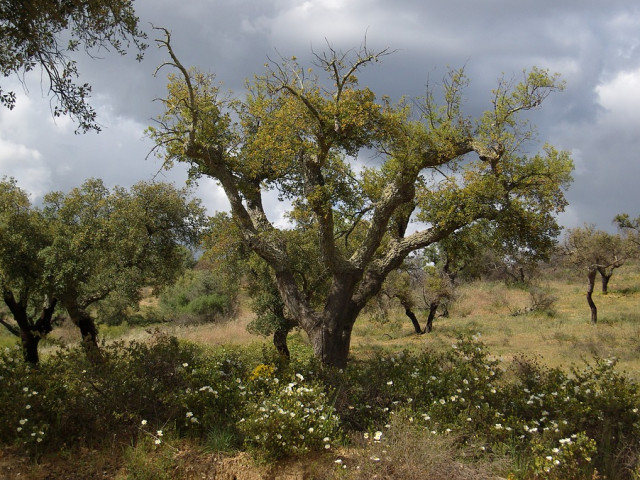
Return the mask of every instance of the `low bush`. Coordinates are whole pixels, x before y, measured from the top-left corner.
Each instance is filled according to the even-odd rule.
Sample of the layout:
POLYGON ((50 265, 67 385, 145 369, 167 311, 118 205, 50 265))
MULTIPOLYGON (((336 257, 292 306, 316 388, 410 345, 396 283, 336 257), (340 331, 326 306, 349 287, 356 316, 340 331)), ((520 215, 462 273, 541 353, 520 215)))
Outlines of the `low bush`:
POLYGON ((37 369, 23 362, 19 348, 0 351, 0 442, 17 446, 32 455, 79 445, 93 447, 119 439, 127 443, 160 430, 177 438, 189 437, 216 451, 243 447, 265 462, 315 451, 333 451, 347 438, 380 440, 402 425, 427 443, 440 436, 474 462, 486 462, 495 458, 508 459, 510 464, 499 473, 514 479, 551 478, 632 478, 640 448, 640 393, 637 385, 616 369, 616 360, 596 358, 592 363, 566 371, 544 367, 533 359, 519 358, 506 364, 493 358, 478 339, 461 335, 447 352, 397 353, 353 361, 345 371, 321 368, 306 345, 292 341, 293 358, 289 363, 270 349, 222 349, 214 352, 158 334, 150 343, 115 344, 103 347, 100 362, 90 363, 81 349, 64 350, 44 360, 37 369))

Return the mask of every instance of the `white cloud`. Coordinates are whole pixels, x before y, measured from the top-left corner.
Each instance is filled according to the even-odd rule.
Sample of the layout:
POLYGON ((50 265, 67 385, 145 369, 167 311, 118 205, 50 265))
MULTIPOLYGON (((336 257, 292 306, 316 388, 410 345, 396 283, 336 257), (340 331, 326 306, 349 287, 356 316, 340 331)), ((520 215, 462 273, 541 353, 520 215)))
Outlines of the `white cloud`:
POLYGON ((32 201, 39 199, 49 191, 51 171, 44 162, 41 154, 38 150, 30 148, 25 145, 13 142, 0 138, 0 171, 3 176, 12 177, 16 179, 20 187, 31 194, 32 201))
POLYGON ((635 120, 634 124, 629 126, 636 130, 640 127, 640 68, 635 70, 619 72, 611 81, 599 85, 596 89, 599 102, 608 112, 610 119, 617 117, 619 121, 625 122, 631 120, 635 120))

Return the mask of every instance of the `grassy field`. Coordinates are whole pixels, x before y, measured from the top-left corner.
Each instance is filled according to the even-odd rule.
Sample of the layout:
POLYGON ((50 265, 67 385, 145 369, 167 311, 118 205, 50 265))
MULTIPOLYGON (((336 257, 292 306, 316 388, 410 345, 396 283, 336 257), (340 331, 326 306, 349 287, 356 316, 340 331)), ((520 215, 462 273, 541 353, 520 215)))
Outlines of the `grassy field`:
MULTIPOLYGON (((554 297, 553 312, 525 312, 531 303, 531 296, 525 288, 507 286, 501 282, 479 281, 461 286, 448 318, 438 317, 434 322, 434 330, 430 334, 416 335, 410 322, 400 308, 390 311, 384 322, 374 321, 365 314, 356 322, 352 342, 352 356, 365 355, 373 351, 420 350, 427 346, 438 349, 448 346, 459 331, 478 335, 494 356, 508 360, 519 354, 537 358, 550 367, 568 367, 574 364, 579 365, 595 356, 616 358, 620 368, 636 380, 640 380, 640 265, 631 265, 616 271, 609 285, 609 293, 605 296, 596 288, 594 300, 598 308, 598 324, 590 324, 590 313, 586 300, 586 279, 576 278, 565 280, 552 279, 539 282, 539 286, 546 289, 547 295, 554 297)), ((143 327, 132 327, 126 324, 112 327, 101 325, 100 334, 106 342, 118 340, 145 340, 157 329, 179 338, 206 345, 245 345, 255 343, 269 343, 269 339, 249 334, 246 328, 253 315, 243 301, 235 320, 219 324, 177 325, 166 323, 143 327)), ((73 325, 67 322, 53 332, 50 339, 43 342, 42 351, 45 356, 60 345, 73 345, 79 341, 79 333, 73 325)), ((16 339, 3 329, 0 332, 0 347, 15 344, 16 339)), ((306 342, 306 334, 294 331, 290 337, 295 341, 306 342)), ((426 312, 418 312, 420 320, 426 319, 426 312)))
POLYGON ((450 318, 436 318, 432 333, 416 336, 409 321, 400 310, 384 325, 374 324, 363 319, 356 325, 353 346, 354 355, 378 348, 419 349, 427 345, 437 348, 448 346, 457 333, 463 331, 480 335, 481 340, 495 356, 508 360, 519 354, 538 358, 550 367, 567 367, 573 364, 582 365, 584 360, 592 360, 594 356, 617 358, 619 367, 635 379, 640 379, 640 272, 636 266, 618 271, 612 278, 607 296, 596 290, 594 300, 598 308, 598 324, 590 324, 590 311, 586 301, 586 280, 551 280, 540 285, 548 289, 548 294, 557 298, 552 313, 521 313, 531 304, 531 295, 524 289, 493 282, 477 282, 461 286, 457 300, 450 309, 450 318))

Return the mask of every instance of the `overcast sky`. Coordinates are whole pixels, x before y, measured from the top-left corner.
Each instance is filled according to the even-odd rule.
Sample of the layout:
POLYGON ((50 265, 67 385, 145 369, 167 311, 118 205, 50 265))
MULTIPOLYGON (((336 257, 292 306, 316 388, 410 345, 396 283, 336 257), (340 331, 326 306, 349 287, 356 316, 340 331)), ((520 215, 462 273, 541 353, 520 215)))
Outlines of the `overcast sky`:
MULTIPOLYGON (((397 51, 361 75, 361 84, 370 86, 379 96, 424 95, 426 82, 434 83, 445 75, 448 67, 464 67, 472 83, 466 94, 468 113, 476 114, 489 106, 490 92, 500 75, 517 76, 533 65, 561 73, 568 86, 563 93, 552 95, 532 117, 538 128, 540 144, 547 142, 571 152, 576 167, 573 184, 567 194, 570 205, 559 221, 566 227, 580 226, 586 222, 613 231, 612 218, 618 213, 640 214, 640 2, 630 0, 454 0, 182 0, 134 0, 141 23, 153 40, 152 24, 169 28, 175 49, 183 63, 214 73, 223 86, 241 97, 245 79, 263 71, 267 57, 296 55, 303 64, 313 50, 322 51, 328 40, 337 50, 358 47, 366 36, 368 46, 374 49, 390 48, 397 51)), ((75 125, 67 119, 51 119, 49 99, 43 93, 39 73, 27 78, 28 93, 15 79, 1 79, 4 88, 18 91, 17 107, 12 111, 0 108, 0 176, 14 176, 36 203, 47 191, 72 188, 90 177, 102 178, 108 186, 128 186, 140 180, 149 180, 161 170, 159 161, 147 155, 152 146, 143 131, 159 112, 159 104, 152 100, 164 94, 167 71, 154 79, 153 72, 167 54, 152 45, 140 64, 132 56, 121 58, 104 53, 102 59, 79 58, 81 80, 93 84, 92 104, 98 111, 103 132, 74 135, 75 125)), ((228 208, 225 197, 213 182, 202 178, 196 191, 211 213, 228 208)), ((184 167, 161 173, 156 178, 183 183, 186 178, 184 167)), ((274 219, 283 212, 273 211, 274 219)))

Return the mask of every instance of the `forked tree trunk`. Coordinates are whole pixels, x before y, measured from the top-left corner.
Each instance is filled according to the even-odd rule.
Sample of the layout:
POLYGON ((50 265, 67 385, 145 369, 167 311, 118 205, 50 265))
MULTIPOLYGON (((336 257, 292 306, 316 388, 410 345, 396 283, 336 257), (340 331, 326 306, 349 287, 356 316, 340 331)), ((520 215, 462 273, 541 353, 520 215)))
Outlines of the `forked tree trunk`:
POLYGON ((4 301, 9 308, 15 320, 18 325, 23 353, 23 357, 25 361, 35 365, 39 362, 39 358, 38 347, 39 341, 52 331, 53 327, 52 322, 53 315, 57 302, 55 298, 48 300, 46 305, 42 310, 39 317, 35 322, 28 314, 25 300, 16 301, 13 295, 10 291, 5 291, 3 294, 4 301))
POLYGON ((587 295, 586 295, 589 306, 591 310, 591 324, 597 324, 597 308, 592 298, 592 295, 594 291, 595 281, 597 270, 594 269, 590 269, 588 275, 588 286, 587 295))

